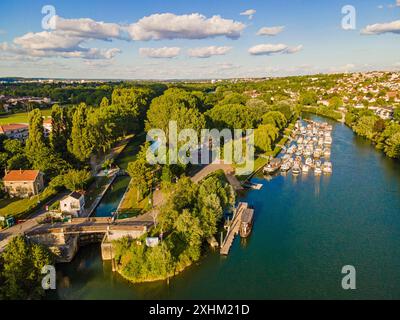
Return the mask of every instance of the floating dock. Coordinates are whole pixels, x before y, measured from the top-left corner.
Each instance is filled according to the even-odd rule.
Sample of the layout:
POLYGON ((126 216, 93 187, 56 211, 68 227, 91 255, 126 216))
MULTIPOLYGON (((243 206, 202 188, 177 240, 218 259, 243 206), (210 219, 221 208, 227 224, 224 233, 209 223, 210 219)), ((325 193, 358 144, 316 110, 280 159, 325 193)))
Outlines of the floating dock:
POLYGON ((260 184, 249 182, 245 182, 243 185, 245 188, 257 190, 261 190, 263 186, 264 185, 260 184))
POLYGON ((235 211, 234 216, 228 228, 228 231, 226 236, 224 240, 221 244, 220 253, 222 255, 228 255, 231 247, 233 243, 235 237, 239 232, 243 213, 248 209, 248 203, 240 202, 238 206, 235 211))

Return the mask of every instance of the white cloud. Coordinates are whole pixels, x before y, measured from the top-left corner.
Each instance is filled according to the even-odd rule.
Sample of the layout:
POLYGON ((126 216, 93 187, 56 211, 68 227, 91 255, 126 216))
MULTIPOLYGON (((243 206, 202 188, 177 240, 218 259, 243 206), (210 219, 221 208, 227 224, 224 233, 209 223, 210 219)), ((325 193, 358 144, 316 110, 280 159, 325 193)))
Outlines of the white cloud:
POLYGON ((272 27, 264 27, 260 29, 257 33, 257 35, 264 36, 274 36, 278 34, 279 34, 284 31, 285 27, 283 26, 276 26, 272 27))
POLYGON ((400 34, 400 20, 396 20, 396 21, 385 23, 380 23, 376 24, 368 25, 361 31, 362 34, 367 35, 375 35, 387 33, 391 33, 400 34))
POLYGON ((78 47, 84 40, 84 39, 73 36, 68 35, 61 32, 54 32, 42 31, 44 32, 34 33, 30 32, 20 37, 14 38, 14 43, 20 46, 25 49, 30 50, 59 50, 57 51, 65 50, 69 50, 78 47))
POLYGON ((181 49, 178 47, 164 47, 162 48, 140 48, 139 51, 142 56, 145 56, 151 58, 172 58, 177 57, 180 53, 181 49))
POLYGON ((64 42, 64 48, 58 47, 60 48, 55 47, 53 43, 48 43, 50 44, 40 46, 37 42, 30 43, 23 41, 24 47, 12 45, 10 45, 7 43, 0 43, 0 52, 2 56, 13 55, 15 56, 16 60, 20 59, 25 56, 27 57, 46 58, 58 57, 67 58, 96 59, 111 59, 115 57, 121 50, 117 48, 108 49, 88 48, 84 48, 79 46, 75 47, 67 47, 64 42))
POLYGON ((396 6, 400 6, 400 0, 396 0, 396 6))
POLYGON ((220 55, 224 55, 228 53, 232 48, 233 47, 221 46, 223 47, 211 46, 209 47, 205 47, 189 49, 187 54, 191 57, 204 58, 208 58, 212 56, 220 55))
MULTIPOLYGON (((0 44, 0 52, 3 56, 12 54, 16 55, 45 58, 54 57, 92 59, 112 59, 122 51, 116 48, 109 49, 87 48, 87 41, 94 40, 111 41, 116 39, 129 41, 140 40, 144 41, 151 40, 174 39, 203 39, 212 37, 223 36, 232 39, 238 39, 246 26, 242 23, 215 16, 208 18, 198 13, 183 15, 177 15, 170 13, 154 14, 129 25, 124 25, 93 20, 88 18, 67 19, 57 16, 52 17, 49 24, 55 26, 55 30, 36 32, 30 32, 14 39, 14 43, 10 45, 6 43, 0 44)), ((179 54, 179 48, 161 48, 157 49, 143 48, 141 54, 151 57, 171 58, 179 54)))
POLYGON ((71 19, 65 19, 58 16, 54 16, 49 23, 54 23, 57 32, 62 32, 70 36, 85 38, 105 40, 109 40, 113 38, 117 39, 121 39, 126 38, 123 28, 121 25, 114 23, 108 23, 95 21, 89 18, 71 19))
POLYGON ((145 41, 152 40, 175 39, 203 39, 212 37, 223 36, 232 39, 238 39, 245 27, 243 23, 221 18, 221 16, 215 16, 208 18, 198 13, 186 15, 177 15, 170 13, 163 14, 155 14, 141 19, 137 22, 129 26, 127 30, 133 40, 141 40, 145 41))
POLYGON ((303 46, 301 45, 294 47, 290 47, 284 44, 261 44, 252 47, 247 51, 252 55, 262 55, 283 54, 290 54, 298 52, 302 50, 303 46))
MULTIPOLYGON (((238 39, 246 26, 242 23, 215 16, 209 18, 197 13, 186 15, 177 15, 169 13, 155 14, 141 19, 135 23, 128 25, 95 21, 89 18, 67 19, 57 16, 53 17, 49 24, 56 26, 54 30, 37 32, 37 33, 30 32, 14 39, 12 46, 5 43, 1 45, 0 52, 3 56, 7 54, 36 57, 53 57, 95 59, 111 59, 121 52, 118 48, 109 49, 87 48, 87 41, 94 40, 111 41, 116 39, 129 41, 140 40, 144 41, 151 40, 174 39, 203 39, 212 37, 223 36, 232 39, 238 39)), ((144 49, 142 53, 150 57, 173 57, 179 54, 176 48, 144 49)))
POLYGON ((253 17, 256 13, 257 11, 253 9, 249 9, 245 11, 240 13, 241 16, 248 16, 248 17, 250 20, 254 18, 253 17))
POLYGON ((286 51, 286 53, 291 54, 299 52, 303 49, 303 45, 299 45, 295 47, 289 47, 286 51))
POLYGON ((0 46, 0 51, 5 54, 10 53, 23 56, 39 57, 44 58, 56 57, 69 58, 94 59, 113 59, 121 50, 117 48, 106 49, 92 48, 87 48, 82 45, 87 41, 94 39, 107 41, 115 38, 122 39, 124 33, 119 25, 111 23, 97 22, 91 19, 66 19, 55 16, 52 21, 57 29, 50 31, 44 31, 35 33, 30 32, 20 37, 15 38, 12 45, 4 43, 0 46))

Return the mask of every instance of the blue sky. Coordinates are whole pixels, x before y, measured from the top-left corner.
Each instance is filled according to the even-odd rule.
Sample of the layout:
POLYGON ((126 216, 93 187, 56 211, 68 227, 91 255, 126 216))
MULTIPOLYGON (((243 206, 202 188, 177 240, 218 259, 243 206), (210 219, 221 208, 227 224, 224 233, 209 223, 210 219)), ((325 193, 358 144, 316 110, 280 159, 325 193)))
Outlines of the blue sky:
POLYGON ((1 0, 0 5, 0 76, 129 79, 141 79, 216 78, 277 76, 347 71, 400 70, 400 0, 319 0, 260 0, 256 1, 196 0, 88 1, 27 1, 1 0), (42 30, 42 6, 50 4, 56 9, 56 30, 42 30), (349 4, 355 7, 356 13, 356 30, 343 30, 341 23, 343 18, 342 7, 349 4), (276 35, 257 35, 258 31, 265 28, 276 35), (279 33, 273 31, 277 27, 284 27, 279 33), (241 14, 247 11, 250 15, 241 14))

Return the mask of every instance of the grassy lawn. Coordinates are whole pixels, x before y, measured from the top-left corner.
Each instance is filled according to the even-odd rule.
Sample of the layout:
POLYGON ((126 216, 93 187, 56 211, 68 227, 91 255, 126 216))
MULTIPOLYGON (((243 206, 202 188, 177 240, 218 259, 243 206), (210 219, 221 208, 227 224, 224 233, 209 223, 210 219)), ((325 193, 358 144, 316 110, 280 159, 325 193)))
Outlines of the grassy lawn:
POLYGON ((127 168, 129 163, 135 160, 137 154, 140 149, 141 144, 145 141, 145 137, 144 135, 142 136, 137 136, 132 139, 124 150, 119 156, 116 160, 116 164, 122 169, 126 170, 127 168))
MULTIPOLYGON (((22 112, 24 113, 20 113, 12 114, 4 116, 0 116, 0 125, 2 125, 14 123, 28 123, 28 113, 26 112, 22 112)), ((51 115, 51 109, 45 109, 41 110, 43 116, 48 117, 51 115)))
POLYGON ((147 198, 138 201, 137 194, 137 188, 133 185, 131 184, 123 202, 121 205, 120 210, 120 217, 124 218, 137 216, 147 209, 149 205, 149 197, 145 197, 147 198))
MULTIPOLYGON (((258 171, 258 170, 266 165, 267 165, 269 160, 263 157, 256 157, 254 163, 254 171, 258 171)), ((244 175, 246 176, 241 175, 239 176, 235 176, 239 179, 238 180, 242 182, 247 180, 249 176, 250 175, 244 175)))
POLYGON ((57 194, 57 191, 51 188, 47 187, 39 196, 34 196, 30 198, 22 199, 5 199, 0 202, 0 216, 12 216, 19 217, 29 213, 36 209, 41 205, 43 205, 48 201, 57 194), (38 204, 38 200, 40 200, 40 204, 38 204))
POLYGON ((30 205, 32 201, 29 199, 24 199, 18 200, 20 199, 14 199, 13 201, 9 202, 6 206, 1 208, 0 211, 0 216, 13 216, 20 213, 25 211, 30 205))
POLYGON ((94 182, 93 183, 89 188, 85 196, 85 206, 86 208, 90 208, 99 194, 102 192, 109 179, 108 177, 96 177, 94 182))
POLYGON ((13 199, 1 199, 0 202, 0 216, 4 216, 8 213, 4 212, 7 210, 2 210, 10 206, 11 208, 11 204, 20 200, 16 198, 13 199))

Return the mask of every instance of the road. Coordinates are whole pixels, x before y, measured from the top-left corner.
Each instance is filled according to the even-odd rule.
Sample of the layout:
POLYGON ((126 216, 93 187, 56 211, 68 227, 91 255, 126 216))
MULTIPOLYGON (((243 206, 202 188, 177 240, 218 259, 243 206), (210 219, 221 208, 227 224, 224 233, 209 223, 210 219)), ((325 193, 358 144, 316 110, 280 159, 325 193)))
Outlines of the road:
MULTIPOLYGON (((38 226, 37 220, 44 217, 46 212, 43 204, 43 207, 37 212, 29 217, 27 221, 25 222, 7 229, 0 231, 0 254, 12 238, 18 235, 26 233, 30 230, 38 226)), ((205 166, 198 172, 192 175, 191 179, 194 183, 198 183, 213 172, 220 170, 224 171, 228 181, 232 185, 235 190, 241 190, 242 186, 235 176, 233 166, 216 162, 205 166)), ((139 223, 144 223, 146 224, 155 220, 159 213, 159 208, 164 204, 166 200, 161 191, 159 190, 154 193, 153 201, 154 208, 148 212, 135 218, 129 219, 139 223)), ((62 198, 69 193, 61 193, 48 204, 50 205, 62 199, 62 198)))
POLYGON ((39 210, 28 217, 27 221, 4 230, 0 231, 0 253, 2 252, 11 239, 16 236, 21 235, 25 233, 38 225, 37 220, 45 217, 47 213, 45 209, 46 204, 51 205, 56 202, 59 201, 68 194, 68 192, 64 192, 59 194, 49 202, 43 205, 39 210))

